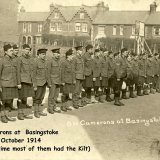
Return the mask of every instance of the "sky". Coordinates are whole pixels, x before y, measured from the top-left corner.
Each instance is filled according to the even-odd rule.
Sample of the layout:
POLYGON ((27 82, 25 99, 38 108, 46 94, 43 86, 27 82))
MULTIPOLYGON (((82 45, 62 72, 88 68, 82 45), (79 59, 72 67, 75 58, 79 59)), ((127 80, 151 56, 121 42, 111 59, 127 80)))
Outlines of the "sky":
MULTIPOLYGON (((20 7, 23 5, 27 12, 32 11, 32 12, 41 11, 49 11, 49 6, 51 3, 63 5, 70 6, 78 6, 83 4, 91 6, 95 5, 101 0, 19 0, 20 2, 20 7)), ((102 0, 106 3, 104 4, 108 4, 110 8, 110 10, 149 10, 149 5, 155 0, 102 0)), ((157 9, 158 10, 160 11, 160 5, 159 5, 157 9)), ((156 0, 158 4, 159 3, 160 3, 160 0, 156 0)))

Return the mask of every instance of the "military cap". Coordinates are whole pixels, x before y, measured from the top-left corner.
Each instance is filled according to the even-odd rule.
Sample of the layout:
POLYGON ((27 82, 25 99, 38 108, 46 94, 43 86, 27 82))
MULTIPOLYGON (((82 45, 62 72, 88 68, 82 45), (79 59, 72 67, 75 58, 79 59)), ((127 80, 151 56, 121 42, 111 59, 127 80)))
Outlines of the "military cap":
POLYGON ((15 43, 13 46, 13 49, 18 49, 19 48, 15 43))
POLYGON ((109 51, 108 54, 109 55, 113 53, 112 51, 109 51))
POLYGON ((23 49, 30 48, 31 50, 31 48, 28 44, 24 44, 22 47, 23 49))
POLYGON ((55 48, 51 50, 53 54, 54 53, 60 53, 60 48, 55 48))
POLYGON ((99 49, 95 49, 95 52, 99 52, 101 50, 99 49))
POLYGON ((119 54, 119 52, 115 52, 117 53, 114 53, 114 57, 118 56, 119 54))
POLYGON ((66 55, 66 57, 72 55, 73 54, 73 50, 71 49, 70 49, 65 53, 66 55))
POLYGON ((7 44, 3 46, 4 51, 8 51, 8 49, 14 48, 9 44, 7 44))
POLYGON ((37 55, 41 54, 42 53, 46 53, 48 49, 40 48, 42 49, 38 49, 37 51, 37 55))
POLYGON ((93 48, 94 47, 90 44, 89 44, 85 47, 86 49, 86 51, 93 48))
POLYGON ((83 48, 83 46, 79 46, 75 47, 76 51, 84 49, 83 48))
POLYGON ((126 50, 127 52, 127 48, 123 48, 122 50, 121 48, 121 53, 125 52, 126 50))

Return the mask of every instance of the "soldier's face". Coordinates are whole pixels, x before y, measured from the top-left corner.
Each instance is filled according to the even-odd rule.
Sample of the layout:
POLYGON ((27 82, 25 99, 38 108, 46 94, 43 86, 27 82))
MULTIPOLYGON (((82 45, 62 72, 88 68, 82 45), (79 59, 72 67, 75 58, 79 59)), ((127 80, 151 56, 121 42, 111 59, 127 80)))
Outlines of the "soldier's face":
POLYGON ((79 50, 77 51, 78 55, 82 56, 83 52, 82 50, 79 50))
POLYGON ((8 49, 5 53, 10 57, 12 57, 13 53, 13 48, 9 48, 11 49, 8 49))
POLYGON ((93 48, 90 48, 88 51, 88 53, 92 55, 93 53, 93 48))
POLYGON ((112 58, 113 58, 113 54, 109 54, 109 57, 112 58))
POLYGON ((39 55, 39 59, 40 58, 44 60, 46 57, 46 53, 42 53, 39 55))
POLYGON ((24 51, 25 54, 28 55, 30 54, 30 48, 25 48, 24 51))
POLYGON ((60 53, 54 53, 54 57, 57 59, 61 58, 60 57, 60 53))
POLYGON ((13 50, 14 55, 18 55, 19 49, 14 49, 14 52, 13 50))

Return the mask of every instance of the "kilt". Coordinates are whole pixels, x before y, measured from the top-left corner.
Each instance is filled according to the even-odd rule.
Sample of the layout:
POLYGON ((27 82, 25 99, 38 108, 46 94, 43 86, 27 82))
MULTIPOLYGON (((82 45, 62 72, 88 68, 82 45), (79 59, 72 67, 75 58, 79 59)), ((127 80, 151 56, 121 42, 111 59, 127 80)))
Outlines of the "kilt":
POLYGON ((18 92, 18 88, 16 87, 2 87, 2 100, 10 100, 16 98, 20 97, 19 96, 18 92))
POLYGON ((154 78, 151 76, 147 76, 147 84, 151 83, 154 84, 154 78))
POLYGON ((108 77, 102 77, 101 84, 101 86, 107 88, 108 86, 108 77))
POLYGON ((138 85, 144 85, 142 84, 147 83, 147 81, 146 77, 140 76, 139 75, 138 81, 138 85))
POLYGON ((83 87, 86 88, 92 88, 93 86, 93 76, 91 75, 89 76, 85 76, 85 78, 83 82, 83 87))
POLYGON ((113 76, 109 78, 108 81, 108 88, 113 88, 115 85, 116 81, 116 77, 113 76))
POLYGON ((100 77, 96 77, 96 81, 93 81, 94 88, 95 87, 100 87, 101 86, 100 77))
POLYGON ((70 84, 66 83, 63 87, 63 94, 68 95, 69 93, 73 93, 75 86, 74 84, 70 84))
POLYGON ((21 83, 22 86, 20 90, 19 91, 19 98, 21 99, 29 97, 33 97, 34 96, 34 92, 33 85, 31 84, 25 83, 21 83))

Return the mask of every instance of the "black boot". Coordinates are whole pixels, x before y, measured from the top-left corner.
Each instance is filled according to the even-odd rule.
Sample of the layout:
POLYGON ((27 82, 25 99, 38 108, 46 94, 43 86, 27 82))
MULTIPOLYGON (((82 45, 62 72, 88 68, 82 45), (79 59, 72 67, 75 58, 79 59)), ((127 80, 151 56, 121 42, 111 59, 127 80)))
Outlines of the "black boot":
POLYGON ((140 86, 137 86, 137 96, 144 96, 142 92, 142 86, 138 85, 140 86))
POLYGON ((110 94, 110 89, 106 89, 106 101, 109 102, 113 101, 113 99, 111 99, 110 94))
POLYGON ((129 88, 130 96, 129 94, 130 98, 136 98, 135 94, 133 92, 133 86, 130 86, 129 88))

